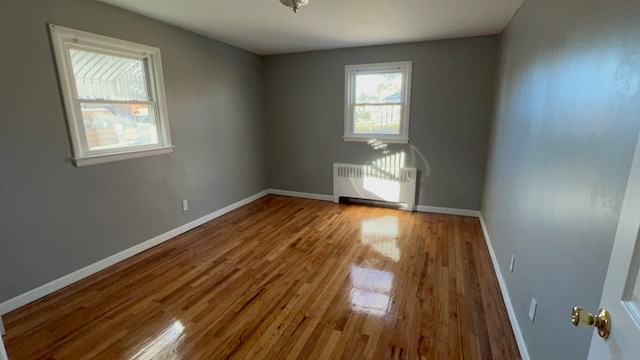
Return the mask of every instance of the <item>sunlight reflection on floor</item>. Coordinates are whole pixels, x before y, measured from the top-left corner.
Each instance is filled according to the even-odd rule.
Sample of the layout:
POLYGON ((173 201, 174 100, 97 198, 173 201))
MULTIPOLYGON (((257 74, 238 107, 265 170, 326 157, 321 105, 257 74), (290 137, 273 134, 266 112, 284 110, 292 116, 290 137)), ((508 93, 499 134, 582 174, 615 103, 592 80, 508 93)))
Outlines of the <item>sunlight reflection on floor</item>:
POLYGON ((396 262, 400 260, 400 250, 397 245, 398 229, 399 229, 398 218, 394 216, 385 216, 379 218, 363 221, 361 225, 361 242, 372 247, 377 252, 396 262))
POLYGON ((185 337, 183 324, 180 321, 176 320, 161 332, 157 337, 152 340, 129 359, 132 360, 144 360, 148 359, 159 360, 177 360, 181 359, 178 349, 185 337))
POLYGON ((374 315, 385 315, 389 310, 391 297, 390 297, 393 284, 393 276, 390 272, 374 269, 363 268, 352 264, 350 276, 352 283, 351 297, 352 309, 356 311, 374 315))

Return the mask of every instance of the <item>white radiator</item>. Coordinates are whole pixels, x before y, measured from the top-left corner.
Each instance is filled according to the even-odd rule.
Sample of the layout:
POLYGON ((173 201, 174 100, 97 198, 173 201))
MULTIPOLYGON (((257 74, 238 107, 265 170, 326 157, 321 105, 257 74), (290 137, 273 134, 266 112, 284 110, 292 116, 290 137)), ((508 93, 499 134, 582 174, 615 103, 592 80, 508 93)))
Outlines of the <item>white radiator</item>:
POLYGON ((385 168, 367 165, 359 165, 335 163, 333 166, 333 190, 334 202, 338 203, 341 197, 346 197, 373 200, 378 200, 398 203, 403 210, 413 211, 415 206, 417 169, 413 168, 385 168))

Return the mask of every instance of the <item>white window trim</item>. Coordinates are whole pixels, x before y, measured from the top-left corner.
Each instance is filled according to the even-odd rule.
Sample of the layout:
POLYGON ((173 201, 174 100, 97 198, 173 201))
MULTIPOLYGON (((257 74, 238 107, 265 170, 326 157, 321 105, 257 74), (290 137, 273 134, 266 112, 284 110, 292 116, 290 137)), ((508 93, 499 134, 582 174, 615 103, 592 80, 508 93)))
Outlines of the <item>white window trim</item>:
POLYGON ((161 60, 159 48, 144 45, 51 24, 50 30, 64 103, 67 121, 74 154, 72 159, 75 165, 79 167, 89 165, 155 155, 171 153, 174 147, 171 142, 161 60), (95 52, 104 52, 109 54, 118 53, 128 57, 147 60, 149 91, 150 100, 156 102, 158 137, 158 144, 135 146, 104 150, 89 150, 83 124, 81 109, 69 54, 69 48, 88 49, 95 52))
POLYGON ((386 143, 394 143, 407 144, 409 141, 409 122, 411 93, 412 61, 403 61, 401 62, 394 62, 356 65, 349 65, 345 66, 345 105, 344 134, 343 139, 346 141, 365 142, 373 138, 380 140, 386 143), (383 73, 399 70, 403 73, 402 111, 400 127, 400 132, 398 135, 390 134, 357 134, 353 132, 353 108, 355 104, 355 78, 357 73, 383 73))

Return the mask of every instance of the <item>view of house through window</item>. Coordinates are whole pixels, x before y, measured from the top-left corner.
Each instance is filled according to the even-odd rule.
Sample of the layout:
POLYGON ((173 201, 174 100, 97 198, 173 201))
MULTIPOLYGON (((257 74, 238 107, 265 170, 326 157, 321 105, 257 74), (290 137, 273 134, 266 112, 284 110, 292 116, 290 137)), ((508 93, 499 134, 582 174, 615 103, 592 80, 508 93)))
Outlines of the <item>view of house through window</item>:
POLYGON ((155 123, 152 123, 153 116, 150 116, 150 108, 146 105, 100 104, 82 103, 81 105, 87 143, 90 150, 95 150, 130 146, 135 145, 157 144, 158 138, 155 123))
POLYGON ((170 152, 171 146, 166 115, 159 49, 53 25, 51 29, 53 37, 60 77, 73 143, 75 161, 78 166, 170 152))
POLYGON ((81 109, 87 144, 90 150, 95 150, 140 145, 157 144, 158 140, 155 117, 148 93, 145 62, 141 60, 74 49, 70 49, 70 53, 77 91, 81 109))
POLYGON ((346 97, 345 104, 345 141, 367 141, 374 138, 389 142, 408 143, 410 87, 412 63, 409 61, 403 62, 355 65, 345 66, 346 97))
POLYGON ((402 104, 401 100, 402 74, 398 72, 393 73, 371 74, 356 74, 356 103, 354 107, 354 133, 359 134, 399 134, 402 104))

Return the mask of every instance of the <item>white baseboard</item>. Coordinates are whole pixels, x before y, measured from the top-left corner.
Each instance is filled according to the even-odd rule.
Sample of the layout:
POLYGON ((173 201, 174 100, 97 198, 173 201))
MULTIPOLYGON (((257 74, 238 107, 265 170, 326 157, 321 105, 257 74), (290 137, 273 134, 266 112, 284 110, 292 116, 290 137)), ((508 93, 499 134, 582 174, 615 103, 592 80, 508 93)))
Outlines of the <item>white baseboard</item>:
POLYGON ((499 266, 491 241, 483 217, 480 215, 479 217, 482 229, 487 245, 493 265, 500 287, 510 321, 521 356, 523 360, 531 360, 518 322, 515 313, 506 285, 505 281, 499 266))
POLYGON ((269 190, 265 190, 258 193, 183 225, 111 256, 36 288, 4 302, 0 304, 0 316, 27 304, 50 294, 71 284, 96 273, 106 268, 133 256, 203 224, 269 194, 269 190))
MULTIPOLYGON (((449 208, 419 205, 415 207, 417 212, 427 212, 443 214, 464 216, 475 217, 479 218, 481 216, 480 211, 463 209, 449 208)), ((328 195, 293 191, 274 189, 267 189, 269 194, 311 199, 327 201, 334 201, 333 195, 328 195)))
POLYGON ((429 206, 421 205, 416 206, 418 212, 426 212, 443 214, 464 216, 481 218, 481 215, 480 211, 474 210, 463 209, 449 208, 429 206))
MULTIPOLYGON (((451 208, 438 207, 421 205, 416 205, 416 211, 421 212, 426 212, 443 214, 464 216, 480 218, 481 214, 479 210, 474 210, 451 208)), ((333 195, 329 195, 292 191, 276 189, 267 189, 269 194, 288 196, 294 197, 328 201, 334 201, 333 195)))
MULTIPOLYGON (((0 304, 0 316, 54 292, 82 279, 166 241, 174 237, 199 226, 269 194, 288 196, 327 201, 333 201, 333 195, 328 195, 273 189, 267 189, 174 229, 90 265, 4 302, 0 304)), ((416 211, 475 217, 479 218, 507 310, 520 352, 523 360, 530 360, 524 339, 520 330, 504 279, 501 272, 483 219, 480 211, 472 210, 437 207, 418 205, 416 211)), ((6 359, 3 345, 0 341, 0 360, 6 359)))
POLYGON ((0 339, 0 360, 8 360, 8 357, 5 350, 3 342, 1 336, 0 339))
POLYGON ((271 194, 278 195, 295 197, 302 198, 327 201, 333 201, 333 195, 313 194, 315 193, 298 192, 285 190, 275 189, 267 189, 268 193, 271 194))

